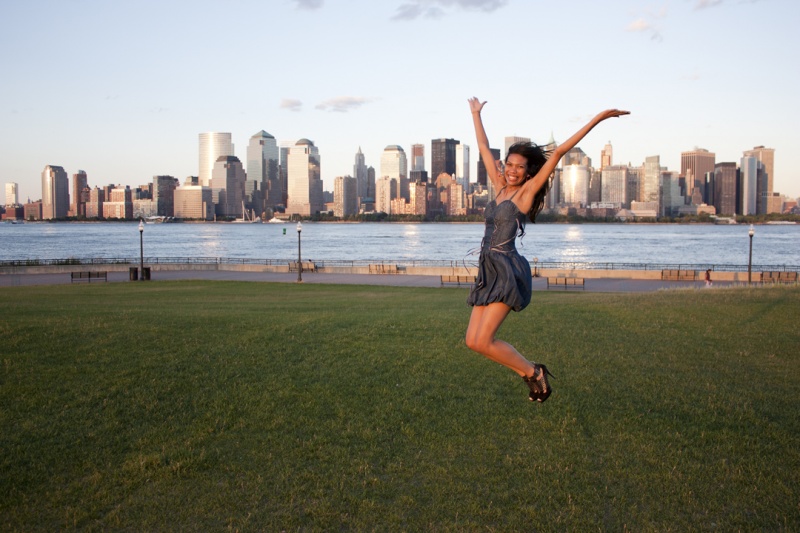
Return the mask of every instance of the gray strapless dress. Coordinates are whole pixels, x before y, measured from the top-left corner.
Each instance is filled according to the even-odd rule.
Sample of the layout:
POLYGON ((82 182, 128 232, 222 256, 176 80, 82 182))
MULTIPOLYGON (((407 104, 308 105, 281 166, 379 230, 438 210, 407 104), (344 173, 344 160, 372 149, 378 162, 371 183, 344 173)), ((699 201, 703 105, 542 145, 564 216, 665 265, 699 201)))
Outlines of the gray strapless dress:
POLYGON ((495 201, 490 202, 485 209, 485 234, 482 240, 477 279, 470 292, 467 302, 470 306, 483 306, 497 302, 503 302, 515 311, 521 311, 530 303, 532 287, 532 273, 529 262, 517 252, 515 244, 516 237, 524 228, 526 217, 509 198, 497 205, 495 201))

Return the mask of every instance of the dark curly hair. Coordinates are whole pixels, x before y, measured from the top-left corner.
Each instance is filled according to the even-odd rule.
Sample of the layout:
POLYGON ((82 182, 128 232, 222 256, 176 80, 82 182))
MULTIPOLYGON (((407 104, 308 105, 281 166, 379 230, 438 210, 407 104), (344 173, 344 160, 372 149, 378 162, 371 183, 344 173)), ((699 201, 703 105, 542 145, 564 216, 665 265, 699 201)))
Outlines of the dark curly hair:
MULTIPOLYGON (((525 157, 527 161, 526 173, 529 179, 536 175, 541 169, 549 158, 553 151, 531 142, 517 142, 509 147, 506 156, 506 162, 509 155, 516 154, 525 157)), ((552 176, 549 176, 547 180, 540 190, 536 193, 530 210, 527 214, 530 221, 534 224, 537 214, 544 208, 544 199, 552 184, 552 176)))

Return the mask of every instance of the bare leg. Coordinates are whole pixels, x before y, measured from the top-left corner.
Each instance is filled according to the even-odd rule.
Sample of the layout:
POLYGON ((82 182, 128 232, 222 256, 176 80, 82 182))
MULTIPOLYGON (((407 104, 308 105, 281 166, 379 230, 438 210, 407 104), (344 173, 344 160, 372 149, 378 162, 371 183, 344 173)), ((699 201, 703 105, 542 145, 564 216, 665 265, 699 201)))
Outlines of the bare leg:
POLYGON ((506 342, 496 339, 495 336, 500 326, 511 310, 506 304, 498 302, 483 306, 474 306, 471 315, 466 335, 466 343, 469 348, 500 364, 510 368, 522 377, 529 377, 534 375, 535 367, 512 346, 506 342))

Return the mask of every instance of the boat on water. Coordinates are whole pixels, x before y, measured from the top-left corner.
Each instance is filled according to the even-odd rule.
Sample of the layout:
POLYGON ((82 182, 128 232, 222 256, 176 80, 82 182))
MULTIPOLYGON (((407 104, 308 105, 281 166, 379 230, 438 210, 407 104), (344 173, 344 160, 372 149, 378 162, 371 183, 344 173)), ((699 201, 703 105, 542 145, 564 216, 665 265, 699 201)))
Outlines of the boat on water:
POLYGON ((277 224, 285 224, 287 221, 280 219, 276 217, 274 217, 267 221, 268 223, 277 224))
POLYGON ((245 208, 244 202, 242 202, 242 210, 243 214, 241 219, 236 219, 232 222, 237 223, 262 223, 262 219, 256 216, 254 210, 251 210, 248 214, 248 212, 245 208))

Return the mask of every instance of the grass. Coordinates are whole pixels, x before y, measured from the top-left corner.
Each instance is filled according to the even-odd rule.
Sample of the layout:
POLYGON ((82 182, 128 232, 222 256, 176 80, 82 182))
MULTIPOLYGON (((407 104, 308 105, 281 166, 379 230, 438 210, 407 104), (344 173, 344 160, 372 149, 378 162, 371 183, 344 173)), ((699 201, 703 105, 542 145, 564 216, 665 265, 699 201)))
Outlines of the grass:
POLYGON ((531 359, 546 362, 555 375, 553 396, 543 405, 531 405, 523 382, 511 372, 468 351, 462 339, 469 313, 465 290, 187 281, 3 288, 0 315, 0 530, 13 531, 69 529, 326 531, 334 530, 530 531, 597 530, 667 531, 704 530, 800 530, 800 467, 798 403, 800 399, 800 288, 681 290, 645 294, 535 293, 532 307, 509 318, 500 333, 531 359))

